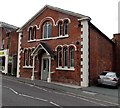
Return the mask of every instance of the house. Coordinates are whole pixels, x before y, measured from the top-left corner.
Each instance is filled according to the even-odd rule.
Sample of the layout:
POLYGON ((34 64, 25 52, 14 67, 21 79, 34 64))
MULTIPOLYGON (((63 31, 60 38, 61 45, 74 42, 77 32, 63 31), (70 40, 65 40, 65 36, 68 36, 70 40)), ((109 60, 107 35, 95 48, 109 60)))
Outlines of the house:
POLYGON ((101 72, 105 70, 114 71, 114 62, 115 64, 114 57, 114 49, 115 43, 111 40, 94 25, 90 22, 91 18, 87 16, 69 11, 65 10, 55 7, 47 5, 46 5, 35 15, 18 30, 19 34, 18 45, 18 56, 17 73, 17 77, 31 78, 32 80, 37 79, 49 82, 59 82, 69 84, 73 84, 78 85, 82 87, 86 87, 90 84, 94 84, 96 81, 97 77, 101 72))
POLYGON ((0 22, 0 69, 2 72, 3 73, 8 74, 15 75, 17 70, 17 54, 18 46, 17 48, 18 44, 18 33, 15 31, 19 28, 18 27, 2 22, 0 22))

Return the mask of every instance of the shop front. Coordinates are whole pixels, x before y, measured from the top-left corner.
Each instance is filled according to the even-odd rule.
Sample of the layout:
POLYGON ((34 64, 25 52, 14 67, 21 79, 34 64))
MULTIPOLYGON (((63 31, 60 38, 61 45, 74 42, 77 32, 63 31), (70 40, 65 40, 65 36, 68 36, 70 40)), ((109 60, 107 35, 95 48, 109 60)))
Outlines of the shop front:
POLYGON ((1 50, 0 53, 0 71, 5 74, 9 73, 8 72, 8 52, 9 52, 6 48, 5 50, 1 50))

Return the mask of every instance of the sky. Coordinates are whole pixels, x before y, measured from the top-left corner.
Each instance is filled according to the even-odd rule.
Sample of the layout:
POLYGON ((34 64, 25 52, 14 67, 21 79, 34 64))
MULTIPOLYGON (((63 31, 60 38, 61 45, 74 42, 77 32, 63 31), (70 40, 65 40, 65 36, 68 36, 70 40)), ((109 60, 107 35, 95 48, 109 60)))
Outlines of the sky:
POLYGON ((23 25, 33 16, 42 8, 47 4, 52 6, 57 7, 74 12, 88 16, 91 18, 91 22, 100 30, 111 39, 112 39, 113 35, 114 34, 118 33, 118 3, 120 0, 1 0, 0 3, 0 21, 8 23, 18 27, 24 26, 23 25))

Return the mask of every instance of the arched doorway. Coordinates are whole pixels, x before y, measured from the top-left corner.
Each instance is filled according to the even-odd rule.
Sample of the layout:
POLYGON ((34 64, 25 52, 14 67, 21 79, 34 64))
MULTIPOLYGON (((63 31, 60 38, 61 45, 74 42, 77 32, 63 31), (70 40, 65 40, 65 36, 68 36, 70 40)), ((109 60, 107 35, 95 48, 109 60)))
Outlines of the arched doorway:
POLYGON ((51 77, 50 73, 51 69, 51 59, 50 55, 48 55, 45 53, 44 53, 41 60, 41 80, 50 82, 51 77))
POLYGON ((34 80, 35 74, 35 57, 38 55, 39 60, 40 64, 39 66, 41 79, 42 80, 49 82, 51 82, 51 74, 50 76, 51 70, 51 59, 54 59, 55 55, 53 51, 47 43, 40 42, 36 47, 32 53, 31 56, 33 56, 33 66, 31 79, 34 80))

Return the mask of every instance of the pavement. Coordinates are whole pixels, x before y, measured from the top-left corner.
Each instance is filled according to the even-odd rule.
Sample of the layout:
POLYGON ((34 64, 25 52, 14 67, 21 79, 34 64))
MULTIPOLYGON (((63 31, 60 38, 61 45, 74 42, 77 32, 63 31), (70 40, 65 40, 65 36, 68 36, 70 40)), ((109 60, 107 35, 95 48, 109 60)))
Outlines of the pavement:
POLYGON ((118 92, 120 89, 117 89, 102 87, 93 86, 81 88, 80 86, 70 85, 59 83, 53 82, 49 82, 49 83, 45 81, 37 80, 36 79, 34 80, 23 78, 15 78, 17 77, 3 75, 3 77, 7 77, 5 78, 10 79, 17 81, 18 81, 29 84, 41 87, 50 89, 58 91, 67 93, 79 96, 88 96, 92 98, 93 97, 97 99, 101 99, 101 98, 105 100, 106 101, 110 100, 109 101, 111 102, 116 103, 120 102, 118 100, 118 93, 120 92, 118 92))

